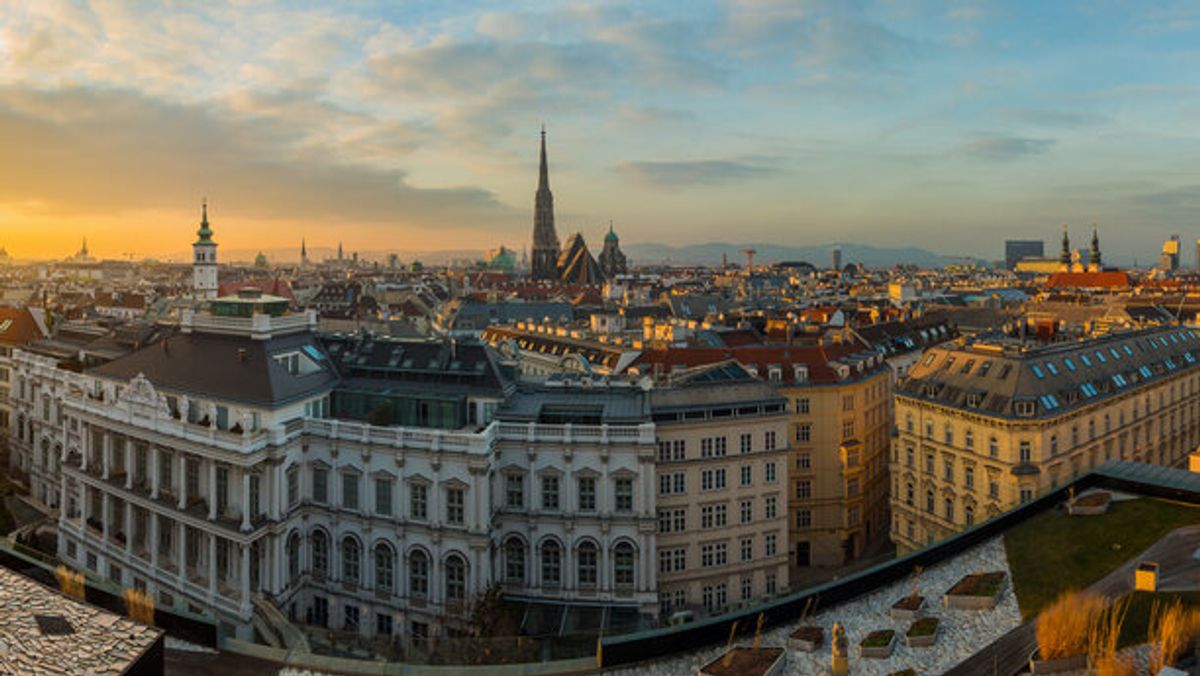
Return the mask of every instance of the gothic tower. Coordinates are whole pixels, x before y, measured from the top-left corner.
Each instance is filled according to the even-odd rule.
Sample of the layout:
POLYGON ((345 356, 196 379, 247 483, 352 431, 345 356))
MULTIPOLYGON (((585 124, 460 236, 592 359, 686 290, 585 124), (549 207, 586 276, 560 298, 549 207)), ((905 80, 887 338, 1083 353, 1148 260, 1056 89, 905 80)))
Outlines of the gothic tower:
POLYGON ((1072 257, 1067 224, 1064 223, 1063 228, 1062 246, 1059 260, 1060 264, 1069 268, 1072 262, 1072 257))
POLYGON ((1089 268, 1095 271, 1100 271, 1102 268, 1102 263, 1097 224, 1094 221, 1089 260, 1089 268))
POLYGON ((193 288, 195 297, 201 299, 212 299, 217 297, 218 291, 218 275, 216 251, 217 245, 212 239, 213 232, 210 228, 207 218, 207 205, 205 200, 202 204, 202 219, 199 230, 197 231, 198 239, 193 245, 194 252, 193 273, 193 288))
POLYGON ((531 270, 532 279, 558 279, 557 259, 559 255, 559 242, 555 230, 553 206, 553 198, 549 185, 544 125, 541 132, 540 165, 539 180, 535 200, 535 210, 531 270))
POLYGON ((301 266, 307 266, 309 261, 308 262, 308 257, 305 238, 302 237, 302 243, 300 255, 300 262, 301 266))

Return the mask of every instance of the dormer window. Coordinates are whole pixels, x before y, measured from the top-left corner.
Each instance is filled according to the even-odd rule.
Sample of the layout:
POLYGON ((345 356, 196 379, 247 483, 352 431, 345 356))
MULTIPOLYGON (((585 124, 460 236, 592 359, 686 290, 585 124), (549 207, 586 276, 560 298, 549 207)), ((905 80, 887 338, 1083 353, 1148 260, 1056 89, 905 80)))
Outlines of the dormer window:
POLYGON ((793 370, 793 378, 796 383, 804 383, 808 381, 808 367, 805 365, 794 365, 793 370))
POLYGON ((1035 414, 1036 408, 1035 402, 1031 400, 1019 400, 1014 402, 1014 411, 1017 416, 1031 417, 1035 414))

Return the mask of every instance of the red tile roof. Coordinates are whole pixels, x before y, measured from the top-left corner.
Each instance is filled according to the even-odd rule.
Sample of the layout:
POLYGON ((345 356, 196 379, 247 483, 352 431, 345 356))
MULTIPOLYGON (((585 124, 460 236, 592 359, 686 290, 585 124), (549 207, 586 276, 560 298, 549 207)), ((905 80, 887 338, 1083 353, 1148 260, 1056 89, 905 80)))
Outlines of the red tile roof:
POLYGON ((0 307, 0 344, 12 346, 23 346, 36 339, 44 337, 38 324, 28 308, 0 307))

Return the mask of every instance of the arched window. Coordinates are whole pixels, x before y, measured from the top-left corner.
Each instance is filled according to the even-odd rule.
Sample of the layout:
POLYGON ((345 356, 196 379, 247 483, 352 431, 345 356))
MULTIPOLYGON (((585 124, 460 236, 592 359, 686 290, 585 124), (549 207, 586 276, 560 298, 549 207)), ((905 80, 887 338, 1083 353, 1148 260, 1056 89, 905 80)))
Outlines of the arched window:
POLYGON ((970 506, 966 506, 964 509, 965 520, 966 526, 970 527, 974 525, 974 509, 970 506))
POLYGON ((928 490, 926 493, 926 511, 932 513, 935 511, 935 505, 934 507, 935 499, 934 494, 932 490, 928 490))
POLYGON ((329 545, 328 536, 322 531, 318 530, 313 533, 312 538, 312 574, 318 579, 324 579, 328 574, 329 568, 328 564, 329 560, 329 545))
POLYGON ((504 547, 505 563, 505 579, 511 582, 518 582, 523 583, 525 580, 525 545, 518 537, 511 537, 506 542, 504 547))
POLYGON ((945 518, 950 521, 954 521, 954 504, 952 498, 944 498, 944 504, 945 518))
POLYGON ((300 538, 298 533, 293 532, 288 539, 287 549, 289 580, 294 583, 300 576, 300 538))
POLYGON ((633 545, 627 542, 622 542, 617 544, 613 551, 613 562, 614 584, 619 587, 630 587, 634 586, 635 554, 633 545))
POLYGON ((360 548, 358 542, 352 537, 348 536, 343 540, 342 547, 342 578, 344 582, 354 585, 358 585, 360 580, 360 548))
POLYGON ((561 548, 557 542, 552 540, 548 540, 541 545, 541 580, 543 586, 558 587, 561 583, 561 548))
POLYGON ((447 603, 460 603, 465 600, 466 592, 466 564, 461 556, 454 554, 446 558, 445 569, 445 594, 447 603))
POLYGON ((411 597, 424 598, 428 596, 429 584, 429 558, 422 550, 415 550, 409 556, 409 589, 411 597))
POLYGON ((375 556, 375 589, 390 594, 394 589, 394 551, 385 543, 381 542, 376 545, 374 552, 375 556))
POLYGON ((597 584, 597 549, 595 544, 591 542, 584 542, 578 547, 577 554, 577 574, 579 587, 584 588, 594 588, 597 584))

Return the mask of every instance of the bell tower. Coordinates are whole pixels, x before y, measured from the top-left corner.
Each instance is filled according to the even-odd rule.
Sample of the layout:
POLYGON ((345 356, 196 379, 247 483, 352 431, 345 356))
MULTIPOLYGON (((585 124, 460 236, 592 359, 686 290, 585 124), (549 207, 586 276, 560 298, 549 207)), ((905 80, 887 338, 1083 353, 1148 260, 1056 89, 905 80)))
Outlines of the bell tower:
POLYGON ((205 199, 202 203, 202 219, 197 233, 198 239, 193 245, 194 254, 193 265, 193 289, 195 297, 199 299, 215 299, 218 294, 217 244, 212 239, 213 232, 210 227, 207 218, 207 203, 205 199))

